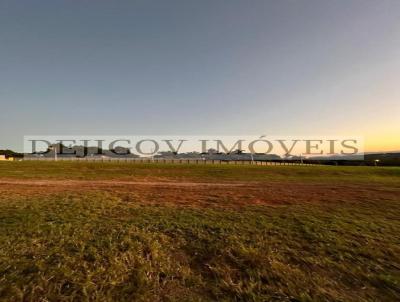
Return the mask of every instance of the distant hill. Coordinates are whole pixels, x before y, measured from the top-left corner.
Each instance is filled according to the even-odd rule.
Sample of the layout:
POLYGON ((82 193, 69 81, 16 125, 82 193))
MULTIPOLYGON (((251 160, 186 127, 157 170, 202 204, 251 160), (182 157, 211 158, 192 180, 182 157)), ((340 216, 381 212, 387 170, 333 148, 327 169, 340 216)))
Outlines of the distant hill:
POLYGON ((347 165, 369 165, 392 166, 400 166, 400 152, 389 152, 375 153, 369 153, 353 155, 346 155, 324 156, 317 156, 308 158, 307 160, 324 164, 347 165))

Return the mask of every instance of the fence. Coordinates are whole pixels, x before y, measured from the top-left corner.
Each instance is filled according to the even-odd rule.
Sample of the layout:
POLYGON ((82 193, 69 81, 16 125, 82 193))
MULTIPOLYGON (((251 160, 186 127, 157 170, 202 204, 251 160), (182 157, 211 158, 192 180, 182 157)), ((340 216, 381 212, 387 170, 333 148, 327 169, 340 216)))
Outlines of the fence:
MULTIPOLYGON (((56 161, 67 161, 90 162, 106 162, 129 163, 146 163, 153 164, 151 163, 164 164, 184 164, 207 165, 213 164, 218 165, 257 165, 261 166, 282 165, 296 165, 307 166, 314 165, 316 164, 281 160, 267 161, 253 160, 255 161, 247 160, 220 160, 198 159, 170 159, 134 158, 95 158, 87 157, 83 158, 69 157, 59 157, 56 161)), ((26 157, 22 160, 27 161, 55 161, 55 158, 33 157, 26 157)))

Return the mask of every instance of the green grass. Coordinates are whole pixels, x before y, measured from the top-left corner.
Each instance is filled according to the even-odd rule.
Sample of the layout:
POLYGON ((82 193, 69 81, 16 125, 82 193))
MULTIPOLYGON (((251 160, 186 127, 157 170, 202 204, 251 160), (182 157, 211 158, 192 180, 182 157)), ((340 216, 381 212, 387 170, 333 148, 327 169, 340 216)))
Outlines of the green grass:
POLYGON ((23 161, 19 162, 0 162, 0 177, 6 178, 31 179, 94 179, 141 179, 149 177, 156 178, 168 178, 178 180, 205 181, 290 181, 345 182, 349 181, 356 182, 400 182, 400 167, 347 167, 325 166, 282 166, 220 165, 166 164, 115 163, 111 162, 98 163, 90 162, 44 162, 23 161))
POLYGON ((400 272, 399 203, 382 204, 371 202, 355 207, 347 205, 312 206, 252 207, 236 210, 188 209, 139 205, 126 202, 103 192, 82 194, 71 193, 43 198, 3 198, 0 214, 0 277, 0 300, 38 301, 41 297, 51 301, 92 300, 110 301, 135 299, 145 301, 167 300, 178 301, 201 301, 220 300, 257 301, 295 299, 299 301, 321 300, 358 301, 373 297, 388 301, 399 298, 400 272))
MULTIPOLYGON (((360 202, 338 200, 330 203, 246 206, 238 208, 209 208, 150 205, 142 204, 140 194, 129 197, 104 190, 73 192, 69 191, 30 196, 17 190, 4 194, 0 186, 0 301, 399 301, 400 294, 400 199, 370 199, 360 202)), ((293 167, 237 167, 225 166, 199 167, 167 165, 147 165, 49 163, 45 164, 17 162, 0 164, 0 178, 27 178, 116 179, 151 177, 188 178, 194 180, 211 181, 215 179, 244 181, 249 180, 263 180, 350 181, 355 183, 384 182, 389 187, 399 187, 399 170, 387 168, 293 167)))

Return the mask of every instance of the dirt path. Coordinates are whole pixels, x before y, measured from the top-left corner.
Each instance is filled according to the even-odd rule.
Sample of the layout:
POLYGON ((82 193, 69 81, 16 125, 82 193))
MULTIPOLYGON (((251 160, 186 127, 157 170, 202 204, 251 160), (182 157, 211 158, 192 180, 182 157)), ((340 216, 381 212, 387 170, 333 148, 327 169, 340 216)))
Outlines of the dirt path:
POLYGON ((20 180, 9 179, 7 180, 0 180, 0 185, 13 185, 36 186, 93 186, 97 185, 102 186, 124 186, 128 185, 141 186, 186 187, 205 187, 229 187, 248 186, 250 183, 224 183, 190 182, 150 181, 132 181, 110 180, 20 180))
POLYGON ((228 207, 265 204, 274 205, 308 203, 325 203, 350 202, 363 203, 367 201, 376 201, 385 200, 400 201, 400 187, 371 184, 345 184, 301 182, 200 182, 180 181, 168 179, 141 179, 141 181, 119 180, 66 180, 44 179, 4 179, 0 180, 0 202, 12 196, 26 197, 39 196, 44 196, 49 194, 66 192, 76 194, 87 192, 103 192, 117 196, 124 200, 150 204, 170 204, 188 206, 221 207, 228 207))

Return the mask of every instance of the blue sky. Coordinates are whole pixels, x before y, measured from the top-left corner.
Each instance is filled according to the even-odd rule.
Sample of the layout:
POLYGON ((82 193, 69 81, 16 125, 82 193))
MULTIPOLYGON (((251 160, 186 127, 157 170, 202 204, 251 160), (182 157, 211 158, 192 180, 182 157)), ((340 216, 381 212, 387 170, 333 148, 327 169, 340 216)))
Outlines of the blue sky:
POLYGON ((370 151, 400 149, 400 1, 341 1, 190 1, 0 1, 0 148, 22 149, 23 135, 92 134, 100 135, 121 134, 196 134, 347 135, 364 135, 370 151))

